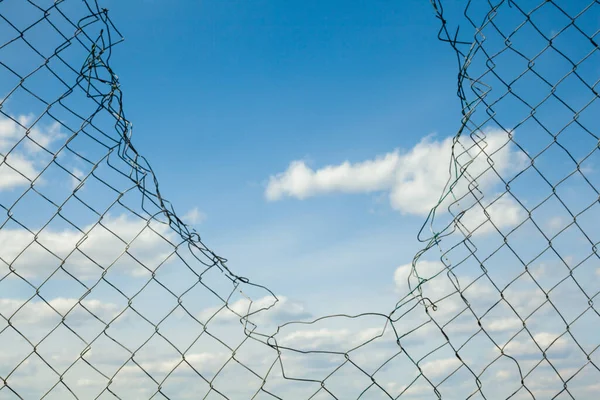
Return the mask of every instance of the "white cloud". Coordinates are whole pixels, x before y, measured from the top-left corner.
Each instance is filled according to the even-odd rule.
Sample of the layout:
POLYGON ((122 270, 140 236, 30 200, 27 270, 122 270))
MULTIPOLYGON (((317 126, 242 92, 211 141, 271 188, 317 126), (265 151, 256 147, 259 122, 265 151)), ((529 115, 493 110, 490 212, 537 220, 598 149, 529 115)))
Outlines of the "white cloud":
POLYGON ((494 319, 490 321, 486 324, 484 324, 485 329, 492 332, 515 330, 523 326, 523 322, 518 318, 514 317, 515 318, 506 318, 494 319))
POLYGON ((33 161, 25 156, 18 153, 10 153, 0 164, 0 191, 30 184, 31 181, 36 178, 39 172, 35 166, 33 161))
MULTIPOLYGON (((339 165, 331 165, 315 170, 308 167, 304 161, 293 161, 285 172, 270 177, 265 193, 267 199, 271 201, 279 200, 286 196, 301 199, 329 193, 367 193, 377 191, 389 191, 391 207, 403 213, 426 215, 437 202, 449 177, 449 169, 453 143, 452 136, 440 142, 427 136, 407 153, 402 153, 397 150, 374 159, 353 164, 347 161, 339 165)), ((469 138, 462 138, 456 146, 456 156, 461 166, 472 160, 467 173, 476 178, 480 189, 489 188, 495 184, 495 174, 490 169, 489 157, 496 171, 501 174, 522 165, 522 155, 513 149, 509 142, 507 132, 490 130, 486 134, 486 138, 476 143, 469 138), (461 145, 467 150, 460 153, 461 145)), ((455 196, 460 197, 468 192, 468 179, 462 178, 454 189, 455 196)))
MULTIPOLYGON (((559 335, 548 332, 541 332, 533 335, 533 341, 529 337, 526 339, 514 339, 507 343, 504 348, 504 353, 505 353, 511 356, 526 356, 538 354, 542 358, 542 351, 546 351, 549 347, 554 352, 563 352, 569 349, 570 345, 569 341, 559 335)), ((495 353, 500 351, 496 348, 494 348, 495 353)))
POLYGON ((302 304, 292 301, 286 297, 279 295, 276 303, 274 297, 270 296, 266 296, 251 302, 249 299, 244 298, 230 303, 227 308, 209 308, 201 312, 198 317, 201 321, 205 322, 211 319, 211 322, 219 322, 223 323, 232 322, 239 322, 241 318, 253 313, 248 319, 253 323, 257 323, 264 325, 275 323, 281 323, 300 320, 310 317, 311 314, 306 310, 302 304))
POLYGON ((550 218, 547 223, 548 228, 554 231, 565 226, 566 225, 566 221, 562 217, 558 216, 553 216, 555 217, 550 218))
POLYGON ((26 116, 22 115, 15 118, 18 123, 9 118, 0 116, 0 156, 6 156, 6 159, 0 162, 0 191, 29 184, 40 172, 39 160, 39 153, 44 149, 50 150, 49 146, 54 142, 65 137, 60 131, 60 124, 56 121, 42 130, 38 125, 33 127, 27 132, 22 126, 30 126, 33 121, 33 115, 26 116), (22 140, 23 146, 17 146, 22 140))
POLYGON ((495 377, 499 380, 506 380, 514 375, 513 374, 510 370, 499 370, 495 375, 495 377))
POLYGON ((459 359, 455 357, 456 358, 440 359, 429 361, 420 365, 423 375, 429 378, 433 378, 440 377, 448 375, 456 369, 462 364, 459 359))
POLYGON ((347 329, 336 329, 320 328, 322 329, 306 330, 300 330, 292 332, 278 340, 279 345, 305 351, 308 349, 313 350, 317 350, 331 351, 332 347, 336 348, 336 349, 345 347, 341 344, 347 342, 351 336, 351 331, 347 329))
POLYGON ((43 150, 42 148, 46 149, 55 141, 59 139, 66 138, 64 134, 60 132, 60 124, 56 121, 43 129, 43 132, 37 125, 30 128, 28 133, 23 127, 30 126, 34 121, 34 115, 22 115, 17 117, 13 120, 6 117, 0 116, 0 152, 4 153, 8 151, 19 142, 24 139, 24 144, 29 152, 35 153, 43 150), (26 136, 30 139, 25 138, 26 136))
POLYGON ((23 324, 39 327, 52 323, 57 324, 69 311, 69 324, 83 323, 87 320, 93 319, 94 315, 106 321, 110 320, 117 315, 120 310, 118 306, 114 304, 102 302, 98 300, 81 300, 70 298, 54 298, 47 303, 41 300, 31 300, 29 301, 16 299, 0 298, 0 314, 7 318, 11 317, 11 322, 18 325, 23 324), (86 307, 90 312, 81 307, 73 307, 79 303, 86 307))
POLYGON ((39 232, 32 233, 22 229, 0 229, 0 258, 6 263, 11 264, 15 271, 25 278, 44 277, 59 267, 62 259, 66 259, 65 268, 76 275, 80 279, 88 279, 98 275, 103 271, 95 263, 105 268, 115 263, 113 268, 133 274, 144 272, 143 268, 129 255, 123 254, 126 250, 150 269, 155 268, 172 253, 173 247, 164 238, 173 236, 167 224, 151 223, 149 228, 146 221, 125 216, 113 217, 107 215, 101 221, 102 225, 89 224, 81 229, 87 234, 72 229, 54 230, 47 228, 39 232))
POLYGON ((480 235, 499 229, 511 227, 515 226, 524 221, 527 217, 523 209, 518 203, 508 196, 504 196, 499 198, 491 204, 484 204, 483 207, 478 204, 466 211, 459 220, 459 226, 463 227, 467 233, 479 234, 480 235))
POLYGON ((360 193, 378 191, 388 189, 393 183, 394 176, 400 160, 399 152, 393 152, 372 160, 351 164, 347 161, 337 166, 327 166, 316 171, 311 170, 303 161, 293 161, 285 172, 271 177, 266 192, 267 200, 278 200, 285 196, 295 197, 300 199, 333 192, 352 193, 360 193))
MULTIPOLYGON (((373 340, 379 340, 377 345, 383 345, 398 350, 394 333, 390 327, 384 323, 379 326, 361 328, 361 325, 355 326, 334 326, 316 328, 312 325, 294 324, 295 329, 281 336, 276 336, 277 345, 303 351, 331 351, 346 352, 364 345, 373 340)), ((372 347, 368 354, 371 356, 364 359, 362 364, 372 362, 375 354, 372 347)), ((361 358, 352 352, 353 361, 361 358)), ((330 321, 333 323, 337 321, 330 321)))
MULTIPOLYGON (((423 296, 428 298, 436 304, 437 308, 433 316, 436 317, 455 315, 466 307, 456 288, 448 276, 446 266, 440 262, 436 261, 419 260, 416 266, 418 277, 413 274, 413 269, 412 264, 406 264, 397 268, 394 274, 394 281, 397 289, 401 295, 407 295, 410 289, 415 290, 419 283, 419 278, 428 281, 422 283, 420 287, 423 292, 423 296)), ((469 301, 477 299, 482 302, 488 295, 495 294, 489 290, 489 288, 477 282, 473 283, 474 278, 467 276, 460 276, 459 274, 458 279, 459 287, 464 290, 463 294, 469 301)))
POLYGON ((194 208, 190 210, 185 214, 182 216, 182 220, 187 224, 198 224, 203 222, 206 218, 206 214, 202 212, 196 207, 194 207, 194 208))

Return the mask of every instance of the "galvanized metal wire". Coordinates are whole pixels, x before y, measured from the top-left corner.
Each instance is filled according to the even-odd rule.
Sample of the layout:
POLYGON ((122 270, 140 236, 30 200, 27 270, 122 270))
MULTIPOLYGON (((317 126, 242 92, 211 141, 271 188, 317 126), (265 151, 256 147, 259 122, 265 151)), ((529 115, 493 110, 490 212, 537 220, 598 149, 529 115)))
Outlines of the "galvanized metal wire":
POLYGON ((458 96, 462 106, 462 123, 451 150, 447 184, 418 235, 424 245, 411 264, 397 269, 396 282, 407 284, 392 312, 330 315, 314 319, 268 289, 234 273, 180 217, 159 190, 158 181, 146 159, 136 151, 117 75, 110 66, 114 48, 123 38, 96 0, 0 0, 0 205, 3 215, 0 227, 0 398, 5 399, 138 399, 268 399, 395 399, 402 398, 485 399, 592 398, 599 388, 598 336, 594 333, 600 322, 595 300, 600 292, 598 158, 600 2, 550 0, 430 2, 440 23, 439 39, 449 43, 458 58, 458 96))

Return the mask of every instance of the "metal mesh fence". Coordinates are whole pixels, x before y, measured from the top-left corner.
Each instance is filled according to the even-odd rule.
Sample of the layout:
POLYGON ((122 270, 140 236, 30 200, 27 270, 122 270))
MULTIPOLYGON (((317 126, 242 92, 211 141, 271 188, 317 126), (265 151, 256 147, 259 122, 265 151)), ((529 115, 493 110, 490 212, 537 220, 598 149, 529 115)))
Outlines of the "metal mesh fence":
POLYGON ((452 399, 593 398, 600 388, 598 312, 593 302, 600 291, 599 235, 598 116, 600 1, 531 1, 431 2, 442 27, 438 35, 455 50, 459 66, 458 93, 463 110, 461 129, 447 149, 448 183, 418 236, 425 245, 411 264, 399 268, 394 278, 403 292, 392 312, 334 316, 293 321, 303 310, 227 269, 226 262, 203 244, 198 233, 184 224, 161 194, 152 169, 131 143, 132 126, 125 117, 119 81, 110 65, 113 48, 122 38, 97 1, 0 0, 0 154, 0 205, 3 210, 0 247, 0 398, 197 399, 359 399, 434 398, 452 399))

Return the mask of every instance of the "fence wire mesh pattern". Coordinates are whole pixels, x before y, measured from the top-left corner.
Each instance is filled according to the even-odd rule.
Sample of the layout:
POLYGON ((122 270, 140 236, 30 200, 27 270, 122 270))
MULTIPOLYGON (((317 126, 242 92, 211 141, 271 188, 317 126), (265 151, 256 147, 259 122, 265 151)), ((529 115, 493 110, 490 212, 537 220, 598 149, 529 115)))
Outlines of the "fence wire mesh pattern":
POLYGON ((0 231, 0 399, 352 399, 576 399, 595 398, 599 390, 600 314, 594 304, 600 291, 599 160, 600 1, 430 1, 440 24, 439 37, 456 52, 458 64, 458 94, 462 107, 461 129, 448 145, 446 185, 418 236, 425 245, 410 264, 397 269, 394 280, 405 289, 391 312, 308 318, 300 307, 228 269, 226 260, 205 247, 197 232, 186 225, 160 193, 156 176, 131 142, 132 126, 125 116, 118 78, 110 65, 114 45, 123 39, 104 9, 94 0, 0 0, 0 205, 3 210, 0 231))

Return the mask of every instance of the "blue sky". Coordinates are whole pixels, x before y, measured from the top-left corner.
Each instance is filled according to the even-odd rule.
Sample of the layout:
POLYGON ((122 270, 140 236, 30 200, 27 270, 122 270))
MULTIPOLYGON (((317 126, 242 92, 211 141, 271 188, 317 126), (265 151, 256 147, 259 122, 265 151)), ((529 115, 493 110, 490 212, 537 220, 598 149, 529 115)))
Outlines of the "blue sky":
MULTIPOLYGON (((227 259, 230 270, 281 295, 280 305, 255 317, 263 334, 290 320, 308 320, 332 313, 391 312, 396 302, 405 300, 413 256, 424 246, 415 237, 446 183, 452 139, 460 125, 460 103, 456 95, 457 61, 451 48, 437 39, 439 24, 428 1, 270 1, 178 2, 104 0, 103 4, 126 40, 115 48, 111 64, 120 80, 126 116, 133 124, 133 144, 151 163, 165 198, 195 227, 208 247, 227 259)), ((81 121, 59 105, 44 113, 45 106, 23 89, 32 87, 43 98, 54 100, 65 90, 43 67, 20 84, 7 65, 24 76, 40 65, 40 58, 21 39, 1 48, 0 86, 3 100, 0 118, 0 153, 9 155, 0 167, 0 202, 6 213, 0 236, 0 294, 0 314, 11 317, 16 330, 0 319, 0 338, 11 347, 0 353, 0 378, 12 372, 13 386, 34 397, 57 382, 19 332, 24 333, 59 370, 65 370, 91 341, 93 349, 85 356, 108 376, 117 375, 113 388, 127 398, 147 398, 155 391, 125 351, 100 332, 112 320, 108 333, 131 351, 152 336, 134 358, 156 378, 176 370, 165 389, 172 398, 187 398, 178 386, 207 391, 191 370, 179 367, 179 355, 135 310, 155 324, 166 318, 159 330, 208 377, 232 356, 231 350, 204 335, 198 344, 190 344, 201 332, 199 321, 211 320, 208 331, 234 347, 245 338, 234 313, 220 309, 222 302, 200 286, 187 292, 201 266, 183 246, 172 252, 182 240, 164 225, 147 223, 134 215, 142 201, 138 191, 103 160, 115 140, 114 121, 105 113, 94 120, 109 136, 85 128, 103 146, 80 132, 70 137, 81 121), (154 282, 136 260, 154 269, 163 261, 156 278, 174 293, 154 282), (80 337, 62 325, 57 311, 68 314, 67 323, 80 337), (101 226, 94 224, 107 207, 109 211, 101 226), (80 155, 100 162, 94 170, 80 155), (177 306, 179 295, 193 318, 177 306), (60 206, 61 217, 44 226, 60 206), (88 209, 70 195, 74 193, 95 211, 88 209), (111 267, 104 277, 96 264, 111 267), (123 205, 110 205, 124 192, 123 205), (50 275, 64 259, 64 269, 50 275), (127 386, 134 378, 140 391, 127 386), (61 148, 66 141, 75 153, 61 148)), ((516 77, 535 58, 535 70, 551 83, 549 87, 530 71, 511 86, 532 106, 551 91, 576 110, 568 110, 554 97, 536 106, 535 122, 530 107, 514 96, 506 96, 506 87, 487 69, 481 52, 474 58, 468 72, 494 88, 485 101, 501 100, 493 108, 500 122, 490 122, 482 104, 472 119, 485 133, 489 159, 472 148, 459 161, 474 160, 467 171, 477 178, 494 229, 477 204, 460 220, 478 251, 464 262, 465 247, 450 248, 465 237, 458 232, 441 243, 465 296, 490 336, 467 340, 479 322, 467 312, 450 322, 465 306, 439 260, 438 249, 427 252, 418 268, 423 277, 443 273, 422 286, 426 297, 439 301, 436 318, 456 345, 465 343, 460 356, 477 371, 498 356, 493 340, 533 372, 526 384, 541 397, 560 392, 562 383, 548 364, 536 369, 541 356, 534 344, 549 346, 548 357, 564 379, 575 374, 581 393, 595 390, 596 369, 576 370, 586 362, 579 343, 589 354, 597 343, 588 326, 597 322, 588 302, 600 283, 600 265, 592 243, 599 243, 597 192, 599 186, 597 140, 584 129, 597 133, 600 102, 582 81, 594 86, 600 73, 597 50, 591 53, 589 40, 570 28, 552 41, 577 63, 578 81, 570 65, 527 25, 511 38, 527 60, 504 48, 503 40, 488 24, 486 48, 503 77, 516 77), (553 190, 531 167, 531 161, 509 141, 499 124, 511 131, 556 190, 557 196, 536 207, 553 190), (569 174, 577 168, 540 125, 554 133, 564 130, 557 141, 573 154, 589 184, 580 176, 569 174), (585 238, 559 201, 576 214, 585 238), (564 318, 578 341, 567 335, 564 318), (575 270, 578 289, 566 266, 575 270), (499 289, 513 308, 500 301, 499 289), (502 180, 488 168, 491 161, 502 180), (551 292, 550 301, 540 289, 551 292)), ((345 360, 343 353, 382 330, 381 317, 355 319, 333 318, 311 325, 285 324, 277 335, 279 343, 294 348, 338 352, 322 358, 282 351, 289 375, 320 380, 345 360)), ((449 396, 465 397, 475 389, 473 377, 463 368, 444 385, 439 382, 460 365, 447 344, 429 357, 432 347, 445 341, 430 323, 402 340, 406 351, 419 361, 424 373, 449 396)), ((382 338, 349 357, 372 371, 398 350, 389 325, 382 338)), ((504 358, 486 372, 487 391, 508 390, 521 382, 514 364, 504 358)), ((403 356, 377 379, 392 393, 401 393, 417 371, 403 356)), ((97 393, 108 383, 79 362, 65 378, 81 394, 97 393)), ((326 383, 342 398, 355 397, 371 380, 345 385, 358 371, 347 367, 326 383)), ((543 33, 551 36, 568 23, 549 2, 533 15, 543 33)), ((234 291, 229 302, 236 314, 247 313, 246 294, 261 308, 270 304, 267 291, 243 285, 244 295, 234 291)), ((43 23, 23 36, 48 56, 62 40, 43 23)), ((22 29, 37 15, 28 4, 0 2, 0 12, 22 29)), ((268 381, 285 398, 307 398, 310 384, 294 388, 274 372, 268 381)), ((410 302, 394 314, 409 312, 392 327, 401 335, 426 319, 421 307, 407 312, 410 302)), ((238 356, 261 370, 274 354, 246 343, 238 356)), ((202 281, 225 298, 232 292, 231 282, 214 268, 202 281)), ((88 116, 93 104, 77 89, 63 103, 88 116)), ((496 20, 509 33, 523 17, 506 5, 496 20)), ((579 27, 592 37, 598 29, 597 13, 583 13, 579 27)), ((79 66, 88 55, 76 45, 60 53, 79 66)), ((233 398, 249 398, 247 388, 216 381, 233 398)), ((423 377, 407 396, 425 398, 432 393, 423 377)), ((60 7, 75 16, 82 14, 81 3, 65 1, 60 7)), ((107 159, 118 170, 127 174, 128 166, 113 153, 107 159)), ((228 367, 220 379, 242 379, 244 372, 228 367)), ((1 24, 0 39, 3 44, 15 35, 14 29, 1 24)), ((65 77, 75 77, 54 58, 49 65, 65 77)), ((472 197, 452 207, 453 213, 474 204, 472 197)), ((584 0, 566 4, 569 13, 588 4, 584 0)), ((458 196, 467 193, 466 177, 455 186, 458 196)), ((436 230, 452 217, 440 212, 436 230)), ((54 13, 57 25, 69 33, 71 28, 54 13)), ((466 135, 459 144, 468 148, 475 144, 466 135)))
MULTIPOLYGON (((378 250, 356 249, 356 253, 385 253, 373 258, 373 289, 387 282, 397 260, 411 257, 416 244, 413 233, 422 219, 401 218, 368 195, 342 198, 334 195, 312 201, 265 202, 263 193, 267 177, 286 168, 290 161, 307 157, 319 165, 361 160, 399 148, 410 148, 425 135, 438 132, 443 138, 457 130, 459 105, 455 97, 456 60, 446 46, 436 39, 437 22, 428 3, 415 0, 395 5, 385 1, 372 3, 357 2, 349 7, 337 2, 248 3, 244 2, 188 2, 178 8, 161 2, 117 2, 106 4, 126 39, 121 50, 125 55, 114 60, 125 93, 127 117, 133 122, 139 149, 152 163, 162 188, 179 210, 197 207, 208 216, 200 231, 211 247, 231 260, 231 267, 270 286, 287 284, 275 274, 251 270, 252 266, 265 262, 263 251, 277 252, 280 242, 282 254, 322 252, 319 270, 328 270, 328 249, 336 245, 341 248, 376 235, 387 243, 378 250), (255 250, 243 245, 257 236, 263 245, 255 250), (397 226, 407 224, 411 228, 399 230, 397 226)), ((285 261, 279 258, 273 266, 302 280, 306 274, 287 267, 285 261)), ((315 284, 312 276, 304 285, 315 284)), ((338 280, 336 271, 330 282, 338 280)))

